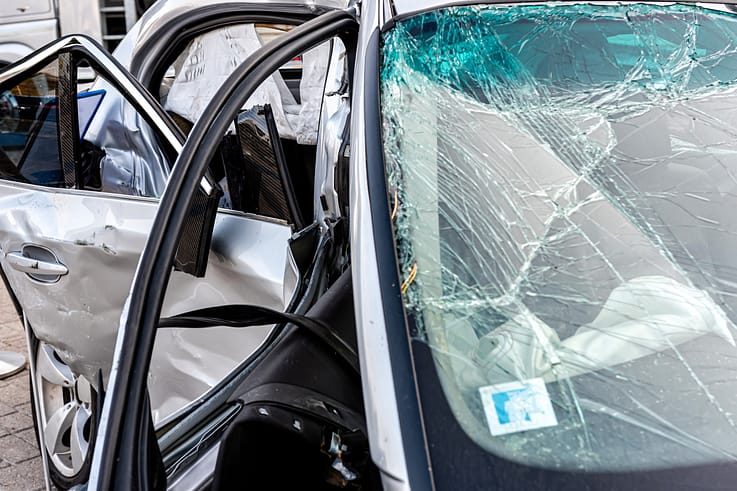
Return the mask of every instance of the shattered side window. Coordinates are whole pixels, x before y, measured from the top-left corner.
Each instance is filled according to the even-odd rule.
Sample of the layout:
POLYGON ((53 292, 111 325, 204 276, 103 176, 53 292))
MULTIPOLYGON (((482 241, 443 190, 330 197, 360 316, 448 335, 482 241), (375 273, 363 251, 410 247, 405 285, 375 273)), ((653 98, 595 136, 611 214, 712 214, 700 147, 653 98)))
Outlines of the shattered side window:
POLYGON ((381 78, 383 133, 388 180, 396 207, 394 221, 404 300, 415 334, 432 348, 444 392, 458 421, 471 438, 490 452, 525 464, 568 470, 605 471, 658 469, 733 460, 737 455, 737 351, 735 344, 737 300, 737 16, 687 5, 569 5, 446 8, 399 21, 384 37, 381 78))

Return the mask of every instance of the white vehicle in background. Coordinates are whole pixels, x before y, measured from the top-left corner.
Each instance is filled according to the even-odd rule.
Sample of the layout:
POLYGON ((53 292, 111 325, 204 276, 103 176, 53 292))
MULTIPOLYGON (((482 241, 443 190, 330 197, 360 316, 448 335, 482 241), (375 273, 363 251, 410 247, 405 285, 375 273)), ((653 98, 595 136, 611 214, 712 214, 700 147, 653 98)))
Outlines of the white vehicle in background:
POLYGON ((0 66, 5 66, 23 57, 59 37, 69 34, 86 34, 99 42, 111 52, 143 11, 153 1, 131 0, 5 0, 0 3, 0 66))

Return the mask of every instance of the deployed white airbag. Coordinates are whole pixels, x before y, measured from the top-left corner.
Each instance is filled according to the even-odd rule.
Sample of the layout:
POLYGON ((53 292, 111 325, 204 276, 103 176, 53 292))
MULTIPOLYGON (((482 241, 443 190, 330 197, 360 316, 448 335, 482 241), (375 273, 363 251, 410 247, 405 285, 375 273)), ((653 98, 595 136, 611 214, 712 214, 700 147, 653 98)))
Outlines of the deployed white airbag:
POLYGON ((706 334, 718 335, 734 347, 735 342, 730 330, 731 324, 724 313, 705 292, 679 283, 672 279, 660 276, 644 276, 627 281, 612 291, 601 311, 591 323, 581 326, 573 336, 561 341, 552 329, 532 313, 517 316, 480 339, 475 356, 490 381, 524 380, 537 377, 550 381, 614 366, 669 349, 706 334))
MULTIPOLYGON (((252 54, 262 47, 262 43, 253 24, 239 24, 208 32, 192 40, 183 56, 179 57, 174 65, 175 77, 164 103, 164 108, 179 115, 192 122, 197 121, 212 98, 232 72, 252 54)), ((314 144, 316 140, 317 125, 329 52, 328 45, 324 45, 303 54, 304 65, 300 86, 301 104, 297 103, 280 74, 276 72, 261 84, 249 99, 245 108, 267 104, 271 106, 280 136, 289 139, 296 139, 299 143, 314 144)))

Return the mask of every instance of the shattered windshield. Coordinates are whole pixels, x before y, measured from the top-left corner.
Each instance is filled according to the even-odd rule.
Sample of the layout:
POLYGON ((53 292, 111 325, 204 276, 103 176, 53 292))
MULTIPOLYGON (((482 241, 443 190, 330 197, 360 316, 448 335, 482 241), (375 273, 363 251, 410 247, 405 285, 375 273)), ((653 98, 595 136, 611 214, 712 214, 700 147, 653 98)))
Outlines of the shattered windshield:
POLYGON ((737 455, 737 236, 737 16, 686 5, 620 4, 550 4, 540 5, 458 7, 423 13, 400 21, 383 35, 381 89, 384 147, 405 306, 415 335, 431 347, 443 390, 457 421, 477 444, 498 456, 546 468, 594 471, 647 470, 734 460, 737 455))

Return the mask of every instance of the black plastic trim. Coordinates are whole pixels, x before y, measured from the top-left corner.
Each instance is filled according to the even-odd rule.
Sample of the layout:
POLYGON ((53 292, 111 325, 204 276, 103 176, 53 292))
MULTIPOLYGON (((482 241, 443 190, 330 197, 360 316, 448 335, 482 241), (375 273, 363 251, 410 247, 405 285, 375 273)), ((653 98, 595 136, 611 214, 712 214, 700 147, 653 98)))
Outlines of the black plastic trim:
POLYGON ((77 110, 77 82, 76 77, 77 67, 71 52, 61 52, 57 58, 58 73, 57 96, 57 143, 66 187, 80 189, 83 181, 80 166, 78 160, 79 132, 77 110))

